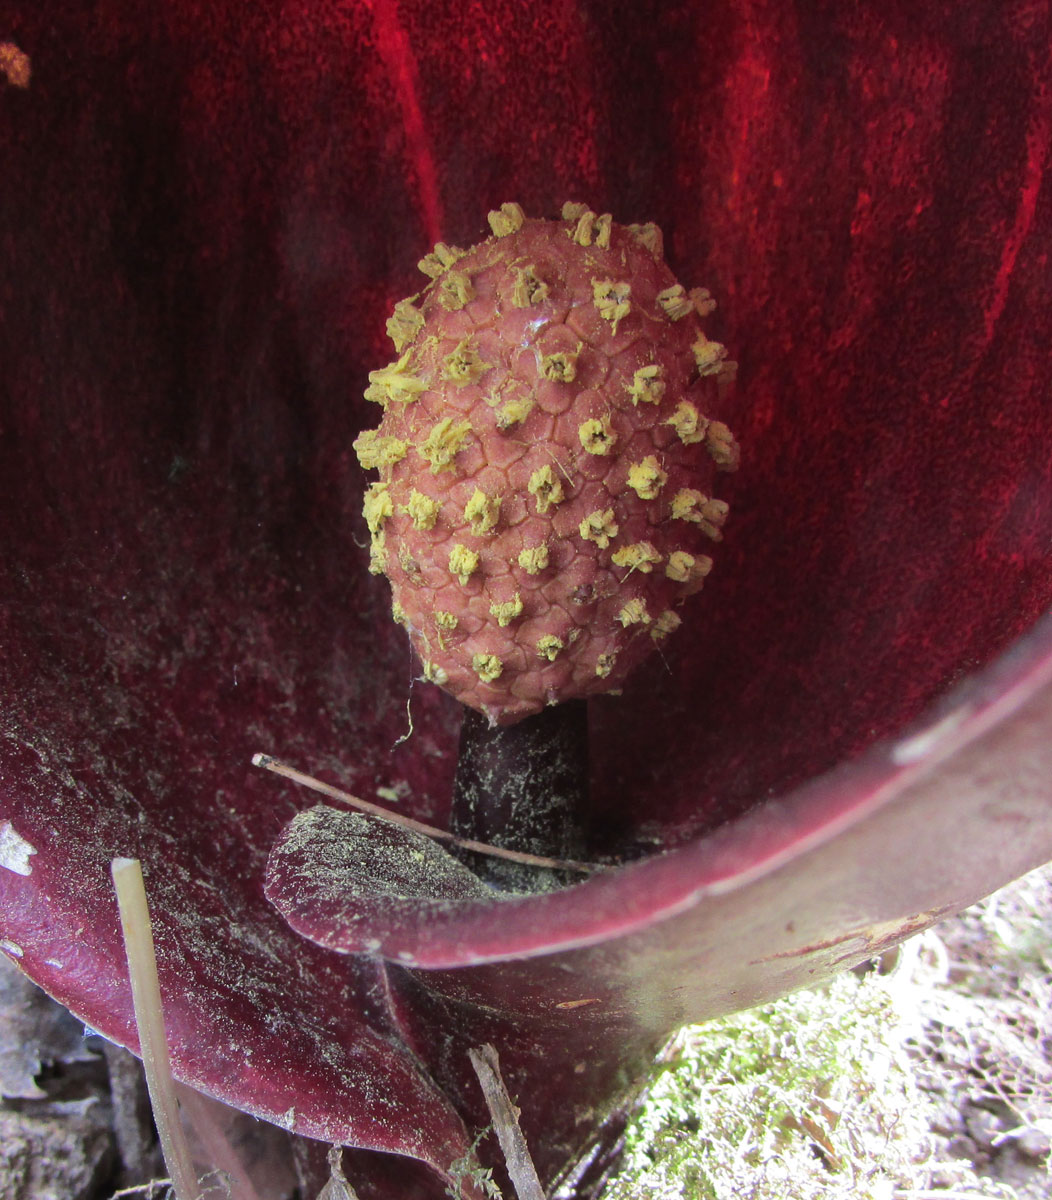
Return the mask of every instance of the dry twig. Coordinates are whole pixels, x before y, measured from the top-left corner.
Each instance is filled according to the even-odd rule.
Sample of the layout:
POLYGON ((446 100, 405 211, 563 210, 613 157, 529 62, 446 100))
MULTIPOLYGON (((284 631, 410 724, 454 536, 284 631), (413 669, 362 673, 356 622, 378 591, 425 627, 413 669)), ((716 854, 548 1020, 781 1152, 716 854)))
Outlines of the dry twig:
POLYGON ((519 1200, 545 1200, 544 1193, 524 1136, 518 1121, 519 1110, 513 1102, 502 1079, 497 1051, 492 1045, 487 1044, 467 1051, 479 1080, 509 1172, 519 1200))

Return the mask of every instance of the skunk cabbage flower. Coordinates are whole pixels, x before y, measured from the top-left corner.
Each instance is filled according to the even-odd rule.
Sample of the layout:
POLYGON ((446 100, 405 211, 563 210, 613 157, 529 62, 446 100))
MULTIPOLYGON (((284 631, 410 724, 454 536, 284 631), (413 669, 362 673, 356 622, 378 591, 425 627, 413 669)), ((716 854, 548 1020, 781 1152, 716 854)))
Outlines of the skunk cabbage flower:
POLYGON ((1049 380, 1052 88, 1045 3, 977 1, 923 8, 906 4, 490 4, 483 10, 425 0, 267 4, 11 1, 0 9, 0 947, 36 981, 107 1038, 137 1047, 109 865, 113 855, 141 857, 150 894, 175 1072, 191 1085, 306 1136, 360 1147, 354 1182, 364 1196, 438 1198, 487 1114, 466 1052, 492 1042, 547 1183, 594 1155, 576 1190, 583 1197, 605 1164, 603 1125, 672 1028, 765 1000, 859 962, 1052 856, 1052 409, 1049 380), (331 808, 297 841, 288 822, 313 800, 249 766, 264 750, 435 826, 448 822, 461 712, 455 700, 423 682, 383 583, 370 575, 355 438, 376 420, 363 396, 369 372, 390 359, 384 324, 434 242, 471 245, 503 202, 552 218, 569 197, 627 223, 657 222, 676 277, 720 298, 708 325, 740 362, 732 419, 744 466, 727 484, 728 532, 702 610, 613 695, 589 701, 588 855, 624 864, 553 892, 500 898, 469 888, 385 903, 348 870, 331 808))

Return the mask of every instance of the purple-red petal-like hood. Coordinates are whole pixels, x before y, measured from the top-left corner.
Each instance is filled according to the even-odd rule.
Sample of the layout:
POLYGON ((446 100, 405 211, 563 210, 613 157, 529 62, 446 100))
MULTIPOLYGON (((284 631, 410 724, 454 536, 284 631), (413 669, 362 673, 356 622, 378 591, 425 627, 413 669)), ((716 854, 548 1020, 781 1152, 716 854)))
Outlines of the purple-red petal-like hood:
MULTIPOLYGON (((1047 3, 879 4, 490 4, 483 15, 427 0, 285 3, 0 0, 0 945, 34 978, 109 1037, 136 1044, 107 861, 116 854, 141 856, 151 897, 176 1068, 184 1080, 308 1135, 416 1157, 441 1174, 487 1120, 465 1055, 468 1045, 495 1043, 549 1179, 581 1151, 650 1049, 674 1024, 758 1001, 855 961, 1052 856, 1052 628, 1040 619, 1052 600, 1052 208, 1046 168, 1052 124, 1047 3), (510 199, 550 216, 570 197, 626 221, 658 221, 676 274, 721 300, 711 328, 741 362, 735 423, 744 451, 717 571, 665 655, 591 710, 593 852, 653 856, 555 895, 490 903, 468 898, 391 918, 326 909, 325 878, 283 855, 286 823, 314 801, 248 766, 254 751, 273 752, 367 797, 393 787, 404 812, 440 824, 447 818, 459 714, 452 700, 422 683, 367 560, 353 437, 376 419, 360 397, 367 372, 392 356, 383 329, 391 304, 424 282, 413 267, 435 238, 466 244, 483 233, 486 210, 510 199)), ((381 1174, 374 1195, 441 1195, 444 1183, 411 1166, 381 1174)))

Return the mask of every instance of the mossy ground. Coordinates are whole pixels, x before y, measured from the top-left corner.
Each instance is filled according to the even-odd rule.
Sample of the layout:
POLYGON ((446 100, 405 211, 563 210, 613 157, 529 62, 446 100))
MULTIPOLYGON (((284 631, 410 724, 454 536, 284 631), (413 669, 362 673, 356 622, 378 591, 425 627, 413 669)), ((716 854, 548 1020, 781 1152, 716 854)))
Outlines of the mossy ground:
POLYGON ((602 1200, 904 1200, 1035 1200, 1052 1192, 1047 1146, 1052 1130, 1052 873, 1052 867, 1036 871, 956 918, 918 936, 886 962, 760 1008, 681 1031, 665 1051, 663 1066, 630 1124, 621 1174, 608 1185, 602 1200))

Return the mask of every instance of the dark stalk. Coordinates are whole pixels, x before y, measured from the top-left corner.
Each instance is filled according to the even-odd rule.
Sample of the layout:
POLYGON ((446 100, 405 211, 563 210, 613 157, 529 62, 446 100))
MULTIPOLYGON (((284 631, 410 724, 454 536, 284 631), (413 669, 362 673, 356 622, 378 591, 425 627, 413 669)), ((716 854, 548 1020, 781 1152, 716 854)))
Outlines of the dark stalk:
MULTIPOLYGON (((588 730, 586 701, 577 700, 548 708, 511 726, 491 727, 484 716, 466 708, 462 725, 450 827, 456 836, 559 859, 578 859, 586 856, 585 815, 588 810, 588 730)), ((457 855, 488 883, 503 890, 530 892, 545 890, 581 880, 565 873, 542 870, 458 850, 457 855)))

